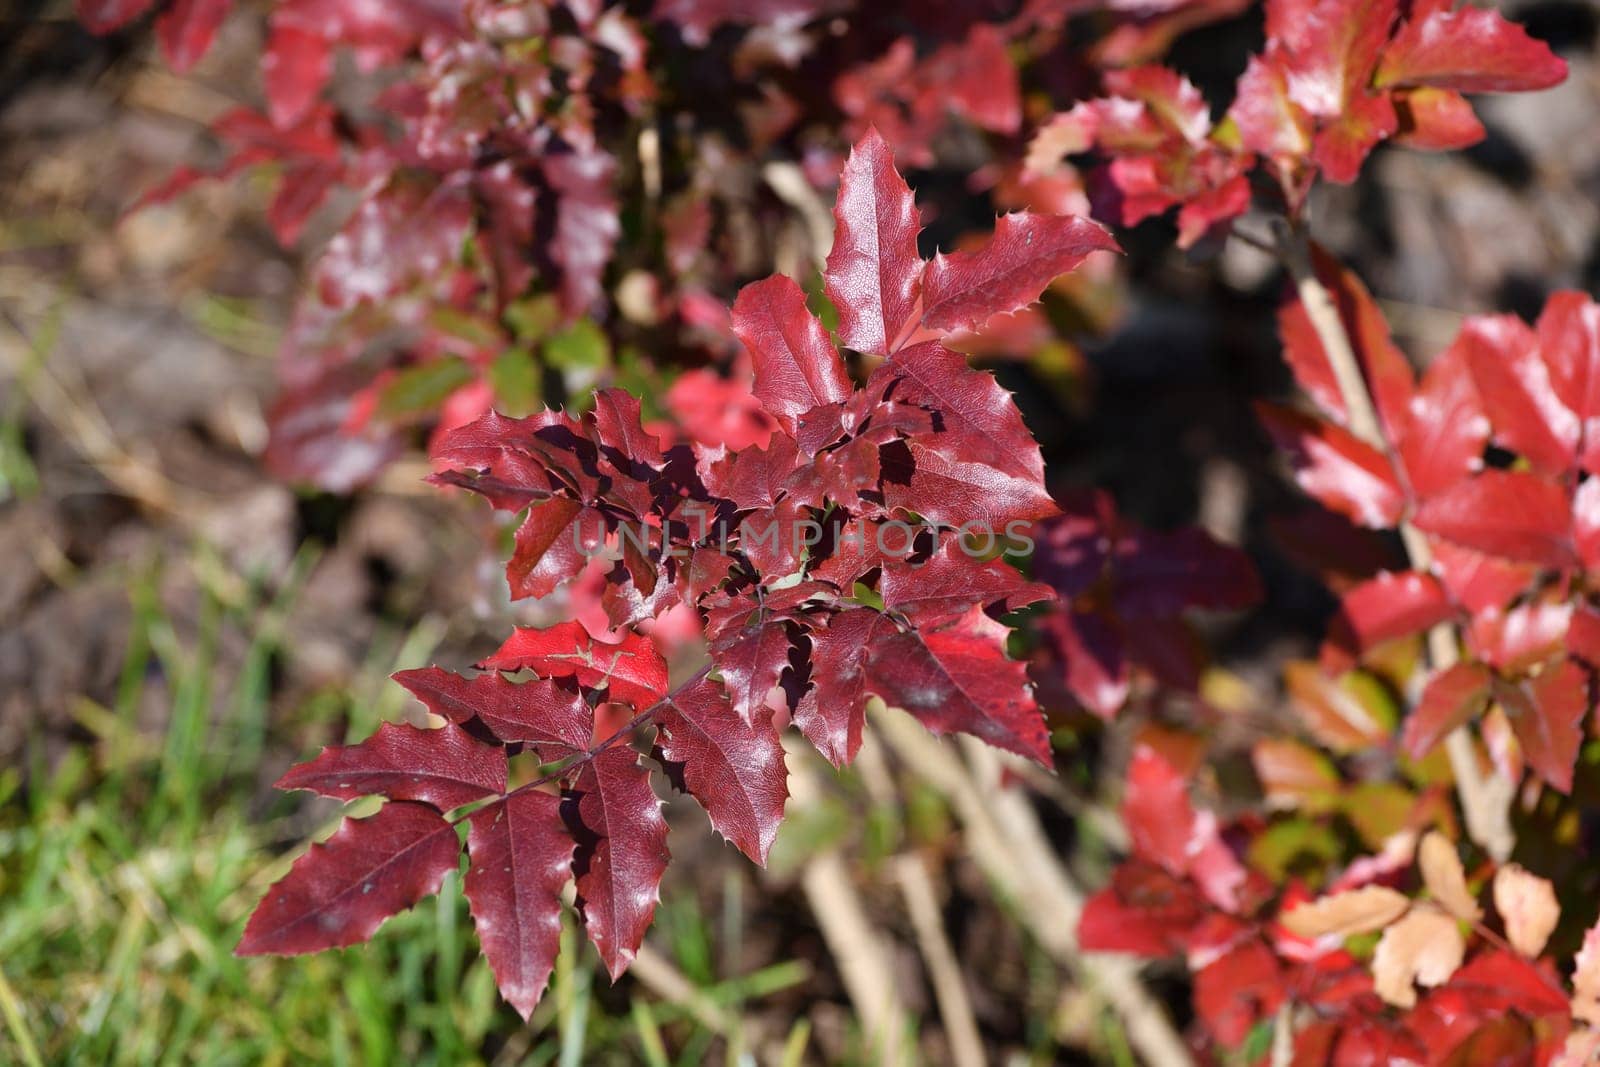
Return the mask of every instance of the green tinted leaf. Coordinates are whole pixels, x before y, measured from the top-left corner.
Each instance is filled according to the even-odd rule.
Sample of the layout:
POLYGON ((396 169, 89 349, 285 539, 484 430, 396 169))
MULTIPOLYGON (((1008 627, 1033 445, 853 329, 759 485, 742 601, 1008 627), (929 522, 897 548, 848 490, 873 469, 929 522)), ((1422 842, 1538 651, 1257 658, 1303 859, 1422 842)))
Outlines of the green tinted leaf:
POLYGON ((449 357, 402 370, 383 390, 378 400, 378 415, 392 419, 434 410, 454 391, 472 380, 473 372, 466 362, 456 357, 449 357))
POLYGON ((502 352, 490 366, 488 372, 497 407, 505 414, 515 417, 527 416, 539 407, 541 396, 541 370, 533 354, 527 348, 515 347, 502 352))

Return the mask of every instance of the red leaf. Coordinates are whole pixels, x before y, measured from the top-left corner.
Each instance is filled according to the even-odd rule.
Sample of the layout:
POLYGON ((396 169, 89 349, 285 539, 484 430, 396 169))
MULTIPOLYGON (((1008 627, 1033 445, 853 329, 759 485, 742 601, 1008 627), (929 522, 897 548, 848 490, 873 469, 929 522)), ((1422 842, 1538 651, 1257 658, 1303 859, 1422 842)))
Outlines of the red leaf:
POLYGON ((1400 124, 1393 142, 1418 150, 1445 151, 1464 148, 1481 142, 1487 133, 1467 99, 1454 90, 1423 87, 1394 93, 1393 99, 1400 124))
POLYGON ((274 125, 283 128, 292 127, 311 110, 332 74, 332 52, 328 41, 320 34, 276 15, 272 20, 261 62, 268 112, 274 125))
POLYGON ((1482 455, 1491 430, 1467 367, 1451 351, 1439 356, 1428 368, 1395 441, 1396 449, 1414 497, 1424 500, 1450 488, 1482 468, 1482 455))
POLYGON ((1223 1046, 1232 1047, 1242 1044, 1257 1021, 1272 1016, 1286 995, 1285 978, 1271 949, 1258 941, 1249 941, 1200 969, 1194 975, 1194 995, 1195 1009, 1210 1031, 1223 1046))
POLYGON ((1382 528, 1398 525, 1406 500, 1386 457, 1343 429, 1275 405, 1257 403, 1256 414, 1275 443, 1288 454, 1296 470, 1296 480, 1302 488, 1326 506, 1367 527, 1382 528))
POLYGON ((551 258, 562 268, 560 291, 562 307, 570 317, 590 313, 603 294, 602 276, 621 231, 618 206, 612 187, 617 165, 610 154, 596 147, 582 151, 562 154, 546 153, 541 160, 542 173, 556 195, 555 230, 550 249, 551 258))
POLYGON ((919 626, 963 614, 974 604, 984 607, 1001 606, 1009 611, 1054 596, 1048 586, 1027 581, 1017 570, 1001 560, 980 561, 964 547, 959 537, 949 534, 932 556, 922 561, 891 560, 885 563, 878 590, 886 608, 903 614, 919 626))
POLYGON ((1576 561, 1571 533, 1570 505, 1564 490, 1553 482, 1530 473, 1489 470, 1425 502, 1414 517, 1417 528, 1491 555, 1557 569, 1572 566, 1576 561))
POLYGON ((433 712, 460 726, 479 721, 495 738, 503 742, 525 742, 535 744, 546 761, 560 759, 587 749, 593 737, 592 716, 580 693, 547 680, 514 684, 493 671, 469 678, 433 667, 398 672, 392 677, 421 700, 433 712))
POLYGON ((1006 628, 973 607, 966 615, 936 628, 878 636, 867 649, 865 687, 891 705, 909 712, 934 733, 964 732, 1002 748, 1051 765, 1051 748, 1044 720, 1027 687, 1025 665, 1005 657, 1006 628))
POLYGON ((714 682, 704 679, 675 693, 656 719, 662 734, 659 743, 663 758, 681 765, 684 788, 704 806, 714 828, 755 862, 764 866, 783 815, 787 792, 783 749, 769 715, 758 718, 753 724, 737 713, 714 682))
POLYGON ((544 991, 559 948, 562 887, 570 880, 574 843, 562 820, 558 796, 531 790, 518 790, 504 800, 476 812, 470 817, 468 841, 469 867, 463 884, 481 947, 489 963, 502 996, 527 1020, 544 991))
POLYGON ((153 5, 154 0, 77 0, 76 11, 79 20, 89 32, 98 35, 107 34, 121 27, 141 15, 153 5))
POLYGON ((512 599, 544 597, 579 574, 590 559, 602 550, 605 543, 606 523, 602 513, 568 497, 552 497, 531 504, 525 519, 516 532, 513 552, 507 563, 507 579, 512 599))
MULTIPOLYGON (((1376 302, 1357 276, 1319 248, 1314 250, 1314 270, 1333 300, 1357 358, 1388 438, 1395 440, 1411 421, 1409 410, 1415 386, 1412 369, 1393 342, 1386 321, 1376 302)), ((1302 388, 1331 419, 1347 426, 1347 414, 1335 374, 1319 336, 1298 296, 1292 293, 1279 310, 1278 320, 1285 358, 1302 388)))
POLYGON ((1263 590, 1248 556, 1237 548, 1219 543, 1199 527, 1189 527, 1171 531, 1130 530, 1112 550, 1112 593, 1117 612, 1125 617, 1172 617, 1190 609, 1237 612, 1259 602, 1263 590))
POLYGON ((1111 720, 1127 701, 1130 691, 1130 677, 1127 648, 1121 632, 1111 621, 1099 613, 1067 610, 1047 616, 1037 624, 1042 637, 1049 641, 1058 659, 1064 664, 1066 688, 1084 707, 1102 719, 1111 720))
POLYGON ((907 506, 926 516, 953 526, 998 519, 989 529, 1001 534, 1008 519, 1041 518, 1057 510, 1045 487, 1043 458, 1013 401, 989 373, 972 370, 963 357, 933 342, 898 351, 869 380, 868 391, 882 388, 888 396, 938 413, 940 428, 934 435, 920 435, 912 445, 917 471, 924 479, 907 498, 907 506), (946 481, 953 498, 937 507, 940 485, 946 481), (962 498, 972 499, 971 509, 961 511, 962 498))
POLYGON ((1492 677, 1487 669, 1475 664, 1459 663, 1435 674, 1430 678, 1416 707, 1405 723, 1401 746, 1414 761, 1426 757, 1444 737, 1458 727, 1470 722, 1485 710, 1489 700, 1492 677))
POLYGON ((793 436, 799 416, 814 408, 846 399, 853 389, 841 361, 820 321, 806 309, 805 295, 790 277, 776 275, 742 288, 732 311, 734 330, 752 356, 755 374, 754 392, 766 410, 793 436))
POLYGON ((1202 902, 1192 885, 1179 881, 1158 868, 1135 860, 1122 865, 1113 873, 1113 885, 1089 897, 1080 916, 1077 933, 1081 949, 1096 952, 1122 952, 1147 957, 1163 957, 1182 950, 1190 932, 1202 917, 1202 902))
POLYGON ((1452 615, 1452 605, 1440 583, 1431 576, 1415 572, 1381 574, 1346 593, 1330 626, 1323 652, 1324 663, 1332 667, 1345 667, 1377 644, 1424 631, 1452 615))
POLYGON ((839 338, 844 345, 864 353, 888 355, 912 319, 924 264, 916 248, 920 219, 910 189, 895 168, 891 149, 873 128, 854 146, 844 167, 834 211, 836 223, 833 246, 826 261, 825 288, 839 315, 839 338))
POLYGON ((1550 383, 1563 405, 1578 416, 1580 423, 1580 461, 1591 473, 1600 469, 1600 306, 1583 293, 1565 290, 1549 297, 1536 326, 1540 354, 1548 370, 1550 383))
POLYGON ((1045 216, 1021 212, 1000 216, 990 241, 976 250, 936 255, 927 268, 923 283, 923 325, 949 331, 977 326, 996 314, 1016 311, 1036 301, 1051 280, 1076 268, 1090 253, 1101 250, 1118 251, 1117 243, 1101 225, 1075 216, 1045 216))
POLYGON ((1398 115, 1388 95, 1360 92, 1353 96, 1334 122, 1316 135, 1313 157, 1329 181, 1344 184, 1353 183, 1359 175, 1362 164, 1375 146, 1395 132, 1399 126, 1398 115))
POLYGON ((448 724, 438 729, 420 729, 404 724, 382 723, 375 734, 355 745, 326 747, 317 758, 294 767, 274 784, 281 790, 307 790, 346 801, 378 793, 393 800, 420 801, 445 811, 506 791, 507 769, 504 749, 477 741, 459 727, 448 724))
POLYGON ((1495 687, 1495 697, 1506 711, 1529 765, 1554 788, 1563 793, 1571 792, 1574 768, 1583 736, 1582 723, 1590 707, 1590 676, 1575 661, 1564 659, 1552 663, 1531 679, 1518 684, 1498 682, 1495 687))
POLYGON ((387 803, 376 815, 361 819, 346 818, 334 835, 297 859, 287 875, 268 890, 250 918, 235 954, 241 956, 269 954, 294 955, 367 941, 385 920, 438 890, 445 876, 458 868, 460 844, 455 828, 429 806, 404 801, 387 803))
POLYGON ((1135 854, 1153 861, 1175 876, 1192 878, 1212 903, 1229 911, 1237 907, 1238 894, 1248 876, 1219 836, 1215 817, 1209 812, 1196 812, 1188 798, 1188 779, 1149 745, 1137 745, 1127 771, 1127 785, 1122 808, 1122 819, 1129 832, 1135 854))
POLYGON ((232 0, 175 0, 158 19, 156 25, 157 34, 169 64, 179 73, 187 72, 208 50, 217 31, 232 6, 232 0))
POLYGON ((1248 150, 1270 158, 1292 159, 1306 155, 1311 147, 1309 116, 1289 97, 1286 73, 1277 54, 1269 56, 1252 56, 1238 82, 1235 99, 1228 113, 1238 128, 1242 145, 1248 150))
POLYGON ((852 762, 861 745, 866 689, 864 666, 868 643, 882 625, 887 631, 893 627, 876 611, 856 608, 835 614, 826 628, 812 631, 812 686, 802 696, 794 712, 794 723, 817 750, 837 768, 852 762))
POLYGON ((667 665, 648 637, 632 632, 615 644, 593 638, 578 622, 566 622, 544 629, 518 628, 495 653, 477 666, 506 671, 529 669, 543 677, 575 677, 580 685, 591 688, 608 687, 611 700, 632 704, 640 711, 656 703, 667 691, 667 665))
POLYGON ((1409 18, 1384 51, 1376 76, 1377 86, 1430 86, 1466 92, 1506 92, 1544 89, 1560 83, 1567 75, 1566 63, 1554 55, 1547 46, 1495 12, 1467 6, 1452 12, 1446 4, 1431 5, 1418 17, 1409 18))
POLYGON ((1563 473, 1572 465, 1580 429, 1577 418, 1559 399, 1545 361, 1540 356, 1537 336, 1515 316, 1477 316, 1466 321, 1449 351, 1439 358, 1463 360, 1470 371, 1498 444, 1525 456, 1536 469, 1551 474, 1563 473))
POLYGON ((778 686, 780 676, 788 665, 791 643, 787 626, 782 622, 769 622, 752 629, 738 632, 718 641, 711 654, 740 720, 747 724, 766 722, 772 718, 766 704, 771 690, 778 686))
POLYGON ((668 861, 666 825, 660 814, 660 803, 650 786, 649 775, 631 748, 621 745, 602 750, 584 764, 570 790, 576 798, 575 816, 582 829, 574 865, 580 909, 589 934, 613 980, 620 976, 635 956, 651 920, 659 895, 659 885, 668 861))

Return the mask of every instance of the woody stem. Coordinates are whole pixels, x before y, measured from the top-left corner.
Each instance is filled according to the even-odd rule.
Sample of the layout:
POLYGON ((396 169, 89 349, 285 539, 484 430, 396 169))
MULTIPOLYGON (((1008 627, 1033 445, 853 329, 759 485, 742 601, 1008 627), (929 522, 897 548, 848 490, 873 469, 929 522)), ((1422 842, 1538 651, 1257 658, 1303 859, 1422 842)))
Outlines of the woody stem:
MULTIPOLYGON (((1302 305, 1333 370, 1348 417, 1347 427, 1357 438, 1393 459, 1393 449, 1385 434, 1359 362, 1332 297, 1313 270, 1309 242, 1303 228, 1283 224, 1278 227, 1278 255, 1290 273, 1302 305)), ((1503 776, 1482 769, 1470 727, 1463 724, 1448 735, 1445 744, 1469 836, 1498 863, 1509 857, 1515 841, 1509 815, 1515 785, 1503 776)), ((1433 626, 1427 633, 1428 660, 1436 671, 1456 664, 1459 655, 1454 626, 1447 622, 1433 626)), ((1425 574, 1432 568, 1432 554, 1425 536, 1407 519, 1398 528, 1412 568, 1425 574)))

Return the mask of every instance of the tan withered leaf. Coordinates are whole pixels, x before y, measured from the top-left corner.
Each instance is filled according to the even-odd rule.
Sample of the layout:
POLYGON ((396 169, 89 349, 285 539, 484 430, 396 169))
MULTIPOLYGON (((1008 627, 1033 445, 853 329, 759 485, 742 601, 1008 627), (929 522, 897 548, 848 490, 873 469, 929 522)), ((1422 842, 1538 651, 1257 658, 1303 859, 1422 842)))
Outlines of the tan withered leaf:
POLYGON ((1600 921, 1586 933, 1584 941, 1574 960, 1572 1011, 1573 1017, 1594 1026, 1600 1026, 1600 921))
POLYGON ((1411 902, 1405 895, 1384 886, 1367 886, 1358 889, 1337 893, 1297 905, 1283 915, 1281 921, 1289 932, 1299 937, 1312 938, 1333 935, 1344 937, 1382 929, 1405 913, 1411 902))
POLYGON ((1476 923, 1482 916, 1482 912, 1467 886, 1463 867, 1453 842, 1437 831, 1431 831, 1422 840, 1419 851, 1418 860, 1425 885, 1437 903, 1455 918, 1476 923))
POLYGON ((1497 871, 1493 884, 1493 896, 1495 907, 1505 924, 1508 940, 1519 953, 1530 958, 1538 956, 1558 922, 1561 910, 1550 881, 1532 874, 1518 864, 1507 864, 1497 871))
POLYGON ((1416 1002, 1415 984, 1432 987, 1446 983, 1462 962, 1466 945, 1454 918, 1425 902, 1416 906, 1400 920, 1386 929, 1375 950, 1372 961, 1375 990, 1386 1002, 1402 1008, 1411 1008, 1416 1002))

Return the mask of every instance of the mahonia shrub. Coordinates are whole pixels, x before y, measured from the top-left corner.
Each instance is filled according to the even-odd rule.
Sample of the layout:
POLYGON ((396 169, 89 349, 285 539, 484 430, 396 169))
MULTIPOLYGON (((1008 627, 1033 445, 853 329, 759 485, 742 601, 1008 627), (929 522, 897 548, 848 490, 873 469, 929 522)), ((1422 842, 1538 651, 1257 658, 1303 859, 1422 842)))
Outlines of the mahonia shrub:
POLYGON ((265 897, 244 931, 241 953, 297 953, 363 941, 391 914, 435 890, 459 862, 458 822, 467 823, 465 889, 483 947, 505 997, 526 1017, 544 989, 557 948, 562 887, 571 879, 587 932, 614 978, 627 967, 645 936, 668 857, 660 806, 632 740, 648 726, 655 762, 706 810, 713 827, 754 861, 764 862, 782 818, 788 789, 778 723, 786 718, 834 765, 849 763, 859 749, 869 697, 906 710, 936 733, 962 732, 1049 766, 1049 733, 999 615, 1053 595, 998 556, 1058 510, 1045 487, 1042 457, 1007 392, 939 342, 946 333, 1031 303, 1051 279, 1115 244, 1100 226, 1073 216, 1004 215, 986 245, 924 261, 917 252, 918 209, 881 136, 869 129, 844 166, 823 289, 838 313, 840 343, 876 365, 859 385, 798 284, 781 274, 745 287, 732 310, 733 327, 751 354, 754 394, 776 425, 767 445, 734 451, 692 443, 666 448, 641 425, 639 400, 618 389, 602 390, 581 419, 556 409, 519 420, 492 413, 444 435, 434 447, 435 481, 480 493, 497 508, 523 514, 506 574, 513 596, 545 596, 605 558, 602 603, 611 628, 597 637, 576 621, 516 631, 468 677, 429 667, 396 676, 445 722, 435 730, 389 724, 361 744, 328 749, 277 783, 346 800, 377 793, 390 802, 311 849, 265 897), (693 612, 709 656, 701 671, 670 689, 666 661, 641 626, 679 605, 693 612), (514 756, 547 769, 513 786, 514 756))
MULTIPOLYGON (((762 439, 771 423, 742 384, 749 371, 727 321, 726 300, 741 282, 766 271, 784 241, 797 193, 763 169, 776 160, 793 166, 801 186, 827 187, 845 146, 875 125, 913 166, 934 165, 940 138, 978 147, 982 170, 971 178, 998 206, 1055 214, 1083 211, 1077 178, 1021 175, 1024 72, 1055 80, 1065 60, 1121 65, 1156 57, 1179 31, 1238 12, 1247 0, 1162 0, 1104 5, 1031 1, 1005 16, 974 4, 929 13, 921 4, 807 0, 754 5, 667 0, 652 5, 531 0, 283 0, 267 14, 259 69, 265 107, 233 109, 213 124, 224 156, 215 168, 183 168, 140 202, 164 202, 199 181, 269 167, 277 184, 265 217, 281 243, 294 246, 326 202, 355 202, 346 219, 315 253, 279 359, 282 393, 269 414, 268 467, 279 477, 342 493, 361 487, 401 452, 417 424, 448 430, 492 408, 524 416, 544 403, 580 409, 599 381, 662 397, 662 412, 708 444, 762 439), (1067 19, 1095 10, 1099 31, 1089 45, 1067 40, 1067 19), (360 74, 335 79, 339 58, 352 58, 360 74)), ((152 12, 164 56, 180 72, 199 61, 230 12, 231 0, 78 0, 80 20, 95 33, 113 32, 152 12)))

